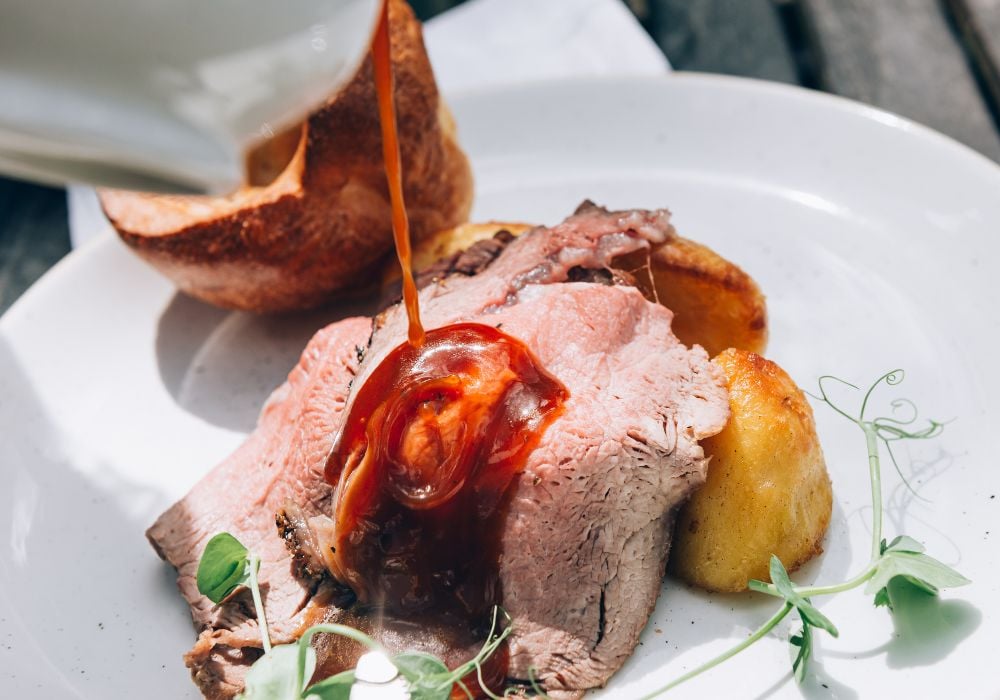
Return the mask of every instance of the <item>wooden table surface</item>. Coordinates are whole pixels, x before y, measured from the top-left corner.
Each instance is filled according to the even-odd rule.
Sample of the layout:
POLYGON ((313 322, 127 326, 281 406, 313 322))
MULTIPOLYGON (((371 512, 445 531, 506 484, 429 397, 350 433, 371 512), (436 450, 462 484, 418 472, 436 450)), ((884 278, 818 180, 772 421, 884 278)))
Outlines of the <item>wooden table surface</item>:
MULTIPOLYGON (((850 97, 900 114, 945 133, 1000 162, 1000 0, 626 0, 628 4, 677 69, 740 75, 797 84, 850 97)), ((0 314, 52 265, 70 250, 64 191, 0 178, 0 314)), ((456 0, 410 0, 424 20, 452 6, 456 0)))

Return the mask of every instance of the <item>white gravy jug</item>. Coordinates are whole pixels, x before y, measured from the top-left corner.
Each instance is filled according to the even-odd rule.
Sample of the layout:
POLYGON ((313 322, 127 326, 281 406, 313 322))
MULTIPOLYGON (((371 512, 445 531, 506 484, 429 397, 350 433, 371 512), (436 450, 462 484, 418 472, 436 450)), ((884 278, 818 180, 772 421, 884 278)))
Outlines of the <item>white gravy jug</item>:
POLYGON ((368 49, 383 0, 0 0, 0 170, 18 176, 52 183, 79 182, 140 190, 223 193, 235 189, 242 180, 245 154, 253 145, 303 118, 352 76, 368 49))

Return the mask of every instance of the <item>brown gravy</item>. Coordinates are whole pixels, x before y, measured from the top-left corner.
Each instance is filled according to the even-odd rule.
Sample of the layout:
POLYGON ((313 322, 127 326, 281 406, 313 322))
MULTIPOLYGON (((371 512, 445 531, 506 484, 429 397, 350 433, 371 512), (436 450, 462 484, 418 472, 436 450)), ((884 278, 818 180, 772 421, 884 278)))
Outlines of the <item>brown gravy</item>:
MULTIPOLYGON (((335 486, 332 574, 357 594, 359 608, 391 635, 391 628, 417 624, 453 649, 475 648, 488 634, 493 607, 502 603, 499 570, 503 514, 509 488, 548 425, 559 415, 568 392, 557 379, 546 372, 522 342, 487 325, 463 323, 425 331, 421 322, 418 299, 411 268, 411 254, 394 107, 387 3, 373 41, 373 60, 395 244, 403 275, 403 299, 408 318, 408 340, 390 352, 359 387, 326 467, 326 479, 335 486)), ((502 691, 509 655, 505 645, 484 666, 486 683, 495 691, 502 691)), ((466 678, 468 686, 479 690, 473 678, 466 678)))
POLYGON ((508 488, 548 424, 558 415, 567 392, 559 381, 544 371, 524 344, 488 325, 457 324, 428 331, 423 345, 400 344, 381 363, 358 390, 326 469, 326 479, 337 486, 335 501, 334 577, 353 588, 360 602, 403 617, 432 611, 480 623, 489 617, 492 607, 500 602, 498 572, 501 506, 508 488))
POLYGON ((386 1, 373 39, 372 58, 382 137, 382 147, 392 212, 392 224, 395 247, 402 271, 402 285, 403 299, 409 321, 408 338, 410 343, 419 346, 424 340, 424 330, 420 318, 417 292, 412 272, 409 223, 404 201, 401 159, 394 102, 388 9, 388 1, 386 1))

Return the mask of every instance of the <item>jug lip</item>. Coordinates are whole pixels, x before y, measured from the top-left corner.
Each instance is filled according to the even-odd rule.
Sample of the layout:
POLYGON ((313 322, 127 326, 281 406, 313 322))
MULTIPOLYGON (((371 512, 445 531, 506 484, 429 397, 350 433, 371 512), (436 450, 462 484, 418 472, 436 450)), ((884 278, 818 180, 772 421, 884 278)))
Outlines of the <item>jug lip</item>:
MULTIPOLYGON (((74 15, 86 30, 55 44, 65 49, 39 58, 36 39, 4 47, 19 68, 0 75, 0 134, 0 170, 17 177, 53 184, 81 182, 100 186, 174 193, 229 194, 243 184, 246 155, 272 135, 306 119, 355 75, 367 56, 377 23, 389 0, 321 0, 287 21, 248 35, 244 45, 231 37, 241 24, 260 21, 251 17, 227 23, 224 37, 213 30, 194 34, 186 42, 167 36, 174 46, 161 57, 139 39, 151 36, 150 17, 138 12, 129 13, 111 28, 99 21, 108 9, 103 3, 74 15), (137 39, 122 30, 122 26, 142 26, 137 39), (97 47, 86 44, 108 34, 111 43, 97 47)), ((181 19, 176 10, 160 17, 170 24, 181 19)), ((53 25, 57 34, 65 29, 53 25)))
MULTIPOLYGON (((130 141, 87 143, 80 134, 70 133, 44 137, 0 123, 0 170, 17 177, 53 185, 64 185, 68 183, 86 183, 94 186, 177 194, 223 194, 235 190, 242 181, 242 150, 230 143, 219 142, 217 133, 210 136, 191 131, 184 136, 187 144, 196 144, 195 148, 175 149, 169 141, 158 139, 145 141, 139 149, 130 141)), ((162 135, 163 124, 158 124, 162 135)))

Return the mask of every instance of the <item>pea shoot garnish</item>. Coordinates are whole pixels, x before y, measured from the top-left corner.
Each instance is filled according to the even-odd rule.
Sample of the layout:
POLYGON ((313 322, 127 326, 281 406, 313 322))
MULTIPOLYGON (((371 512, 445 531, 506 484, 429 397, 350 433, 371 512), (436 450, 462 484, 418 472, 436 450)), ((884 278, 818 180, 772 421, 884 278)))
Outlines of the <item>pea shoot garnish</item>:
POLYGON ((853 423, 863 432, 866 440, 873 512, 871 557, 867 566, 854 577, 841 583, 826 585, 798 586, 792 582, 784 566, 776 556, 772 556, 769 569, 771 583, 755 580, 749 582, 749 589, 781 599, 782 604, 773 615, 739 644, 646 696, 643 700, 650 700, 732 658, 767 635, 794 610, 803 626, 789 640, 794 652, 792 663, 794 676, 799 682, 803 680, 812 651, 813 632, 818 629, 836 637, 839 632, 832 622, 812 605, 811 598, 837 594, 863 586, 866 595, 873 595, 874 606, 894 609, 889 584, 914 587, 934 596, 942 589, 965 585, 971 582, 951 568, 924 553, 924 547, 917 541, 904 535, 898 536, 888 543, 883 538, 883 505, 881 481, 880 447, 884 447, 897 471, 900 471, 892 449, 893 443, 905 440, 920 440, 934 438, 942 432, 945 424, 931 419, 918 426, 918 410, 908 399, 894 399, 890 405, 895 413, 906 409, 910 414, 902 418, 883 416, 868 419, 866 415, 872 395, 881 386, 894 387, 903 381, 904 371, 897 369, 882 375, 864 393, 857 415, 844 410, 829 397, 825 384, 833 381, 860 392, 859 387, 832 376, 820 377, 818 395, 811 395, 853 423))
MULTIPOLYGON (((812 396, 855 424, 866 437, 872 505, 872 548, 869 562, 856 576, 837 584, 796 586, 778 556, 772 556, 769 567, 770 581, 750 580, 749 589, 780 599, 781 604, 768 619, 739 644, 646 696, 643 700, 651 700, 735 656, 769 634, 794 611, 802 626, 791 636, 793 676, 800 682, 804 679, 813 648, 813 636, 817 630, 838 637, 838 627, 812 604, 814 598, 838 594, 864 586, 865 595, 872 595, 874 605, 893 611, 894 601, 891 591, 905 585, 935 596, 942 589, 965 585, 971 582, 951 568, 926 554, 922 544, 902 534, 889 541, 883 538, 883 512, 880 448, 884 448, 898 473, 899 467, 891 446, 902 440, 923 440, 939 436, 945 424, 930 419, 920 426, 915 404, 902 398, 891 402, 893 411, 909 410, 908 417, 866 417, 870 399, 880 386, 897 386, 904 378, 903 370, 895 370, 879 377, 865 392, 856 416, 843 409, 828 396, 825 383, 837 382, 859 392, 860 388, 829 375, 819 378, 819 395, 812 396)), ((346 625, 324 624, 309 627, 295 643, 271 646, 257 576, 260 560, 229 533, 221 533, 210 539, 199 565, 197 576, 198 591, 218 605, 243 587, 251 589, 265 653, 247 672, 242 700, 349 700, 356 675, 351 669, 307 686, 318 662, 311 641, 316 634, 336 634, 356 641, 367 649, 385 655, 381 645, 365 633, 346 625)), ((482 663, 499 649, 511 632, 510 617, 498 606, 494 611, 489 635, 476 657, 450 671, 440 658, 421 652, 408 652, 387 658, 405 684, 410 700, 447 700, 456 686, 470 698, 474 697, 461 680, 475 671, 482 693, 495 700, 511 696, 510 688, 500 697, 487 688, 482 675, 482 663)), ((539 698, 547 697, 529 668, 530 686, 539 698)))
MULTIPOLYGON (((355 680, 355 670, 348 670, 307 686, 317 665, 316 653, 310 642, 318 634, 334 634, 356 641, 368 650, 385 654, 380 644, 368 635, 352 627, 338 624, 319 624, 308 628, 296 642, 271 647, 257 574, 261 560, 230 534, 224 532, 216 535, 209 541, 199 563, 197 578, 198 591, 218 605, 242 588, 248 588, 252 594, 265 654, 252 665, 245 678, 245 688, 237 700, 348 700, 355 680)), ((481 691, 495 700, 503 698, 488 689, 482 675, 482 664, 499 649, 511 632, 510 617, 500 607, 494 607, 489 635, 480 650, 472 659, 451 670, 436 656, 420 652, 404 652, 388 659, 405 681, 410 700, 448 700, 456 684, 472 698, 462 679, 475 671, 481 691)))
POLYGON ((267 652, 271 650, 271 645, 257 578, 260 560, 229 533, 219 533, 210 539, 199 563, 196 580, 199 592, 217 605, 231 595, 239 588, 245 586, 250 588, 262 636, 263 649, 267 652))

